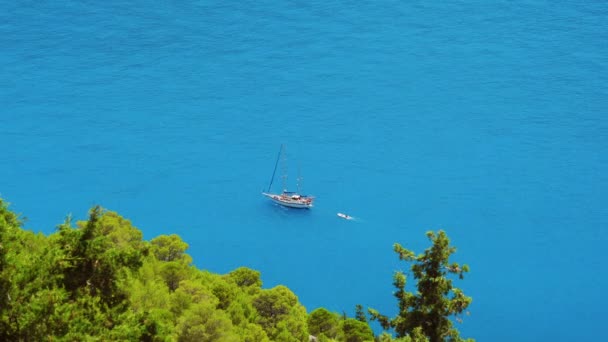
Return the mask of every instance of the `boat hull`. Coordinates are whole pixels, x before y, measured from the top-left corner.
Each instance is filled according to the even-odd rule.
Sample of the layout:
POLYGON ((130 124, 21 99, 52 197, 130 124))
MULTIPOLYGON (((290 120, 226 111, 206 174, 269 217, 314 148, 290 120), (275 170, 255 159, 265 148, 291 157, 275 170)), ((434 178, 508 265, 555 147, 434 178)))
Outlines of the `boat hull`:
POLYGON ((309 209, 313 207, 313 199, 309 197, 302 197, 295 199, 289 196, 273 194, 265 193, 261 193, 267 197, 275 203, 283 206, 292 208, 301 209, 309 209))
POLYGON ((342 213, 337 213, 337 216, 346 220, 350 220, 354 218, 346 214, 342 213))

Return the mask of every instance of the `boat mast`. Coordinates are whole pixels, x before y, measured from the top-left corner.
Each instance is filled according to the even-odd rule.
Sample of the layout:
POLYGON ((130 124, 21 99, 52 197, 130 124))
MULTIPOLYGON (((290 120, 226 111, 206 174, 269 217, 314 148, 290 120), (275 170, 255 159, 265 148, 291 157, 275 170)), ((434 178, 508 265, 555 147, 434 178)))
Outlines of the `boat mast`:
POLYGON ((301 194, 301 183, 303 178, 301 176, 300 170, 300 166, 298 165, 297 182, 297 193, 300 194, 301 194))
POLYGON ((268 188, 268 192, 270 192, 271 187, 273 183, 276 172, 278 165, 279 161, 281 157, 283 146, 282 144, 278 155, 277 158, 275 165, 270 183, 268 188))
POLYGON ((283 192, 287 192, 287 180, 288 176, 287 171, 287 166, 285 148, 283 144, 281 146, 282 162, 282 180, 283 192))

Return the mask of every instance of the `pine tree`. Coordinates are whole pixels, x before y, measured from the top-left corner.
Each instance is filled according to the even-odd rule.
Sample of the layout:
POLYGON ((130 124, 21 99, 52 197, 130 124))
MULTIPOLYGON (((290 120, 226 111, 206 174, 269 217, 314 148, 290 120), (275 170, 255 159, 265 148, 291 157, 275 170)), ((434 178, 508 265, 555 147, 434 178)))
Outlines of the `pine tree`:
POLYGON ((417 256, 411 251, 406 249, 399 244, 394 244, 394 250, 399 256, 400 260, 412 263, 411 269, 413 276, 417 281, 417 291, 413 293, 406 290, 406 275, 402 272, 396 272, 393 278, 393 283, 396 288, 394 295, 398 299, 399 313, 392 320, 373 309, 368 310, 373 320, 377 320, 385 330, 394 328, 398 337, 412 336, 418 332, 417 327, 431 342, 448 341, 464 341, 459 335, 459 331, 454 327, 450 318, 455 317, 460 320, 459 316, 465 311, 472 301, 471 297, 466 296, 463 291, 453 286, 452 280, 448 275, 455 274, 462 280, 469 269, 467 265, 461 266, 457 263, 449 264, 449 258, 457 249, 450 245, 450 241, 445 232, 440 230, 437 234, 433 232, 426 232, 433 245, 417 256))

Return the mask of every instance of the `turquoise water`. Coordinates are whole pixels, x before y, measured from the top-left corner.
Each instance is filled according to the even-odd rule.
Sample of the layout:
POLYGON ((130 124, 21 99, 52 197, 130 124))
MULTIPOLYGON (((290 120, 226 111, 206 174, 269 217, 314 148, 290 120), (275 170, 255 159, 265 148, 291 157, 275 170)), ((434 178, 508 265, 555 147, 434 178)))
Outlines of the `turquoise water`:
POLYGON ((428 246, 424 231, 444 228, 459 250, 453 260, 471 265, 471 274, 458 284, 475 300, 460 329, 463 335, 485 341, 596 340, 602 336, 608 279, 605 269, 608 216, 608 43, 608 5, 604 2, 558 3, 540 0, 526 3, 466 1, 444 3, 296 1, 196 2, 57 1, 0 3, 0 194, 28 218, 25 227, 50 234, 69 212, 83 220, 89 207, 98 203, 131 219, 147 238, 177 232, 190 246, 190 253, 199 267, 223 273, 242 265, 261 270, 266 288, 282 283, 294 290, 309 311, 320 306, 353 315, 355 303, 393 314, 397 308, 392 296, 392 273, 401 267, 391 249, 395 241, 419 252, 428 246), (299 168, 305 191, 317 197, 315 209, 308 211, 286 210, 268 203, 259 193, 267 186, 280 144, 286 143, 292 183, 299 168), (358 219, 346 222, 335 215, 343 211, 358 219))

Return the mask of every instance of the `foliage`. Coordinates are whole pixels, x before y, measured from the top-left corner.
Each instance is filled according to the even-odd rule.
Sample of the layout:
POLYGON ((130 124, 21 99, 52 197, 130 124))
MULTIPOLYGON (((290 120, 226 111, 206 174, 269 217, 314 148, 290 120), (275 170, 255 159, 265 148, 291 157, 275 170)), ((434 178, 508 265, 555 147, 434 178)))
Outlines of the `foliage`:
POLYGON ((390 333, 384 332, 377 337, 376 341, 379 342, 428 342, 429 340, 423 333, 421 327, 414 328, 410 335, 404 336, 398 338, 394 338, 390 333))
POLYGON ((209 302, 202 302, 194 305, 185 312, 178 321, 177 328, 179 335, 179 341, 206 342, 238 342, 239 340, 233 330, 232 324, 230 320, 224 312, 216 310, 214 306, 209 302))
MULTIPOLYGON (((231 341, 258 342, 338 341, 353 342, 374 341, 374 336, 361 305, 356 306, 355 319, 320 307, 309 314, 292 291, 281 285, 268 289, 262 288, 261 273, 242 266, 223 276, 196 268, 187 252, 188 246, 178 235, 161 235, 145 242, 142 232, 120 215, 97 206, 91 209, 87 220, 74 223, 69 215, 53 234, 47 236, 22 229, 20 216, 10 211, 6 203, 0 198, 0 341, 37 341, 50 340, 73 341, 105 340, 136 341, 231 341)), ((455 250, 443 232, 428 234, 434 245, 418 256, 396 244, 395 249, 401 260, 413 263, 411 270, 418 283, 418 292, 414 294, 405 290, 406 276, 401 271, 395 274, 394 280, 400 311, 395 318, 387 318, 371 308, 367 312, 386 329, 395 328, 397 339, 386 333, 376 337, 377 342, 461 341, 449 318, 465 311, 472 300, 452 285, 449 274, 462 275, 469 271, 466 265, 448 264, 448 258, 455 250)))
POLYGON ((8 210, 8 204, 6 203, 0 198, 0 339, 5 341, 9 330, 8 317, 10 311, 7 305, 9 301, 9 291, 11 284, 8 279, 9 279, 7 267, 9 265, 6 259, 8 243, 9 243, 11 232, 19 228, 20 223, 18 219, 17 215, 8 210))
POLYGON ((89 212, 89 220, 85 222, 78 222, 76 230, 72 228, 69 221, 59 227, 59 244, 64 253, 63 284, 70 293, 72 299, 82 295, 88 294, 94 297, 98 296, 104 305, 111 307, 121 304, 126 299, 126 295, 117 285, 117 281, 126 271, 138 269, 142 264, 142 258, 147 252, 145 245, 141 240, 142 235, 140 231, 131 226, 130 222, 122 218, 113 212, 105 212, 101 207, 96 206, 89 212))
POLYGON ((342 329, 344 333, 344 341, 349 342, 359 342, 372 341, 374 336, 372 331, 368 324, 353 318, 346 318, 342 323, 342 329))
POLYGON ((275 341, 307 341, 306 311, 292 292, 283 286, 263 291, 259 272, 243 267, 224 275, 213 274, 193 267, 191 257, 186 253, 188 245, 176 235, 160 235, 149 242, 142 240, 142 233, 127 220, 116 213, 97 206, 90 210, 88 219, 74 224, 69 216, 57 229, 55 233, 46 236, 21 229, 20 217, 8 210, 8 205, 0 199, 0 340, 22 341, 57 340, 226 341, 264 342, 275 341))
POLYGON ((162 235, 158 237, 152 239, 150 242, 152 246, 152 251, 156 257, 157 260, 166 262, 177 261, 182 261, 188 264, 192 261, 185 252, 188 248, 188 244, 182 241, 180 237, 174 234, 168 236, 166 235, 162 235))
POLYGON ((357 304, 355 310, 356 308, 355 318, 360 321, 363 322, 367 322, 367 318, 364 311, 363 310, 363 306, 359 304, 357 304))
POLYGON ((432 342, 445 341, 463 341, 449 317, 460 315, 465 311, 472 301, 471 297, 466 297, 461 290, 453 286, 448 274, 456 274, 461 280, 469 269, 467 265, 461 266, 457 263, 449 264, 449 258, 456 250, 451 244, 444 230, 437 233, 426 232, 433 245, 417 256, 412 252, 398 244, 394 244, 394 250, 399 256, 400 260, 412 263, 411 269, 413 276, 417 281, 417 293, 411 293, 406 290, 406 275, 402 272, 396 272, 393 279, 393 283, 396 288, 394 295, 398 299, 399 311, 396 317, 390 319, 374 310, 368 309, 372 319, 379 321, 384 329, 394 328, 399 337, 409 337, 413 340, 417 341, 424 336, 432 342))
POLYGON ((262 286, 262 282, 260 276, 260 272, 246 268, 247 267, 240 267, 233 271, 228 274, 227 280, 234 283, 239 287, 247 289, 251 289, 253 293, 257 292, 262 286))
POLYGON ((274 341, 308 341, 308 333, 306 323, 306 309, 298 302, 298 298, 285 286, 280 285, 271 289, 262 290, 253 301, 253 305, 257 312, 257 318, 256 322, 262 327, 270 339, 274 341))
POLYGON ((4 202, 0 197, 0 275, 4 275, 0 279, 0 314, 5 307, 6 307, 8 291, 10 285, 5 273, 8 265, 6 258, 8 248, 13 236, 20 228, 21 222, 18 215, 8 210, 8 203, 4 202))
POLYGON ((340 332, 340 316, 334 313, 329 312, 326 308, 318 308, 310 313, 307 321, 308 327, 310 334, 315 336, 319 338, 325 337, 333 339, 337 338, 340 332))
POLYGON ((374 340, 374 336, 372 331, 367 322, 363 322, 358 319, 347 317, 345 313, 342 315, 331 312, 324 308, 318 308, 310 313, 308 317, 308 327, 310 334, 314 336, 319 342, 332 341, 361 342, 374 340))

